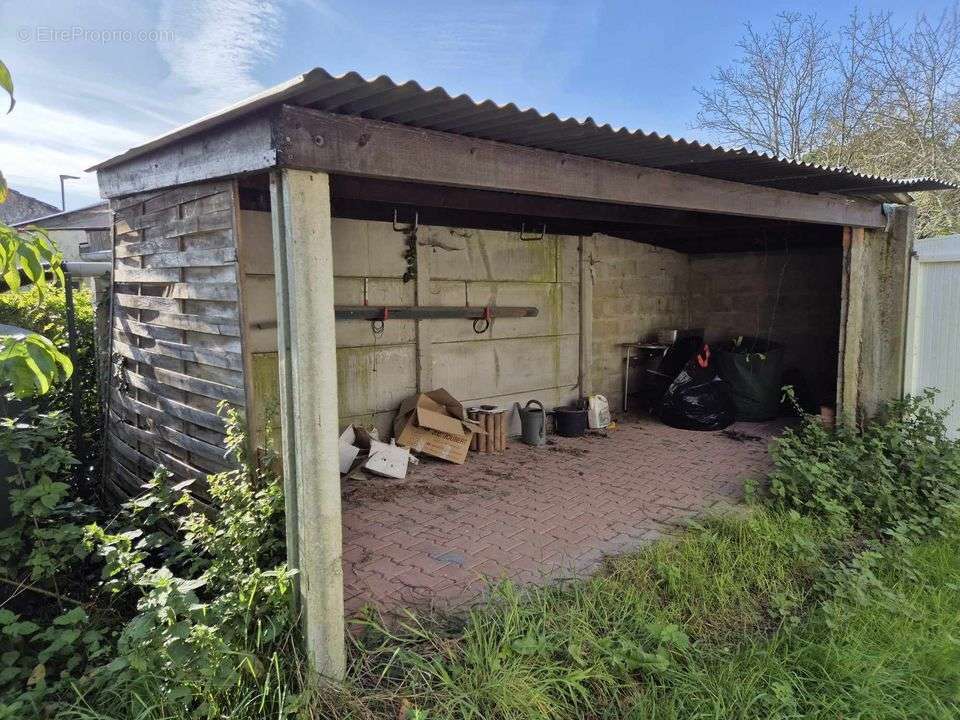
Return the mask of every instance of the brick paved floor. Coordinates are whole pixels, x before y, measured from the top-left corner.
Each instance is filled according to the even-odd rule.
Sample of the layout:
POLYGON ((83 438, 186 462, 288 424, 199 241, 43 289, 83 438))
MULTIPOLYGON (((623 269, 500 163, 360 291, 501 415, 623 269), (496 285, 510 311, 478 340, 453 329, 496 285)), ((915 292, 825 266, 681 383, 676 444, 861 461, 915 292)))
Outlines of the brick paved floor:
POLYGON ((741 500, 743 479, 762 476, 769 468, 768 440, 783 428, 782 423, 738 423, 730 428, 752 437, 736 440, 718 432, 691 432, 669 428, 652 419, 630 418, 607 437, 551 438, 554 444, 535 449, 514 441, 503 455, 471 454, 463 466, 423 458, 403 482, 379 478, 345 481, 343 497, 345 598, 348 614, 369 603, 389 612, 404 607, 450 608, 466 606, 480 598, 488 580, 509 577, 521 583, 545 582, 591 573, 605 556, 633 549, 717 504, 741 500))

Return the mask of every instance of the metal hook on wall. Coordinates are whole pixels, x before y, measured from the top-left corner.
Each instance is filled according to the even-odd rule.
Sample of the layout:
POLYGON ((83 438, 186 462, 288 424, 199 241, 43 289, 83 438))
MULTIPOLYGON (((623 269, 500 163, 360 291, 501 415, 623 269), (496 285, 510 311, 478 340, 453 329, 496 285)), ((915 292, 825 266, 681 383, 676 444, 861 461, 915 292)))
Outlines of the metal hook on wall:
POLYGON ((372 331, 375 336, 380 336, 383 334, 385 327, 385 322, 389 317, 389 312, 388 308, 384 307, 382 313, 382 317, 371 321, 371 325, 372 331))
POLYGON ((405 224, 398 223, 398 209, 395 208, 393 214, 393 230, 397 232, 414 233, 417 231, 419 224, 417 211, 414 212, 413 221, 414 222, 405 224))

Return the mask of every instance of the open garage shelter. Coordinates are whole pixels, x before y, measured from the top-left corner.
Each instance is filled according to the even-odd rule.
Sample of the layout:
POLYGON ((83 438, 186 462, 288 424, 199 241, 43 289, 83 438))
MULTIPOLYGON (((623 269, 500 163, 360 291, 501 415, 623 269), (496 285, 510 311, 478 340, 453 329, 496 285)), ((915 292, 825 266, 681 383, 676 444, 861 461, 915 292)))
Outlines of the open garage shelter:
MULTIPOLYGON (((905 302, 914 217, 908 193, 950 187, 933 179, 894 180, 572 120, 380 78, 334 77, 318 69, 96 166, 100 185, 113 210, 112 386, 110 396, 110 490, 129 495, 162 463, 177 478, 202 478, 225 467, 220 401, 245 409, 253 443, 263 443, 271 416, 278 418, 286 494, 288 554, 298 580, 308 650, 319 672, 338 677, 344 668, 344 565, 352 552, 388 556, 388 542, 344 551, 344 536, 377 521, 347 501, 346 523, 338 461, 338 434, 348 424, 377 428, 388 438, 401 400, 441 387, 465 404, 509 406, 535 396, 549 408, 600 392, 616 407, 623 402, 624 346, 660 328, 701 328, 709 342, 747 333, 783 343, 786 364, 800 369, 815 401, 835 405, 843 422, 856 423, 902 392, 905 302)), ((627 428, 608 442, 632 443, 622 452, 605 451, 603 463, 633 460, 610 495, 631 503, 656 494, 656 478, 644 472, 643 428, 627 428)), ((466 536, 471 501, 448 511, 435 504, 418 512, 455 513, 466 536)), ((537 473, 531 502, 552 492, 547 476, 537 473)), ((590 503, 565 482, 566 503, 590 503)), ((538 535, 536 519, 520 520, 530 538, 538 535)), ((731 477, 718 477, 715 495, 728 491, 731 477)), ((586 471, 560 465, 555 473, 586 471)), ((508 433, 520 432, 514 416, 508 433)))

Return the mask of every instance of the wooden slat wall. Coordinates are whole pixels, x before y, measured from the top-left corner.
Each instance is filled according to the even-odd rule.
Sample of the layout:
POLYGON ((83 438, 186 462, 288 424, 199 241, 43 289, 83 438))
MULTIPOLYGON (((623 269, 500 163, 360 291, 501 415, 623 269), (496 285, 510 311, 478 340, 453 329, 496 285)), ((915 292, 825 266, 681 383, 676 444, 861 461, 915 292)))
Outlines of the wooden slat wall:
POLYGON ((111 389, 108 441, 112 471, 105 480, 108 491, 120 498, 132 496, 161 464, 177 479, 205 479, 207 474, 231 467, 225 456, 224 428, 216 407, 224 400, 240 408, 246 404, 238 306, 235 189, 230 181, 186 186, 114 200, 114 267, 111 389))

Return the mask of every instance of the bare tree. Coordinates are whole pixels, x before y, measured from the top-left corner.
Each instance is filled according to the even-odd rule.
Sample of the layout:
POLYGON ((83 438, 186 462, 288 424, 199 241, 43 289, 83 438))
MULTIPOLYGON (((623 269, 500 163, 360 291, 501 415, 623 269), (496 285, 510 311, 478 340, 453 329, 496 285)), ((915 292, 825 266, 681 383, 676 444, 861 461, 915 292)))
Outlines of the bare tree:
MULTIPOLYGON (((960 181, 960 11, 955 3, 934 21, 921 14, 911 23, 898 25, 890 13, 864 15, 854 11, 846 25, 830 35, 816 17, 787 13, 778 16, 767 34, 747 26, 736 64, 717 69, 712 90, 697 89, 702 102, 696 127, 713 131, 724 142, 742 145, 791 159, 849 166, 865 172, 897 176, 931 176, 960 181)), ((921 193, 917 201, 920 210, 919 233, 960 232, 960 193, 921 193)))
MULTIPOLYGON (((872 124, 863 135, 875 142, 859 142, 850 162, 861 163, 874 172, 905 175, 929 175, 960 181, 960 13, 955 5, 933 22, 922 14, 910 28, 895 25, 890 16, 879 18, 870 49, 877 90, 876 112, 872 124)), ((920 232, 929 234, 960 229, 960 211, 958 193, 929 193, 918 199, 920 232)))
POLYGON ((697 127, 717 132, 723 142, 751 147, 779 156, 798 160, 814 148, 824 129, 830 97, 829 79, 832 69, 833 46, 824 26, 814 15, 804 16, 792 12, 779 14, 770 31, 762 34, 747 23, 745 36, 738 44, 742 56, 732 65, 719 68, 713 78, 715 85, 713 89, 696 88, 701 100, 697 127))

